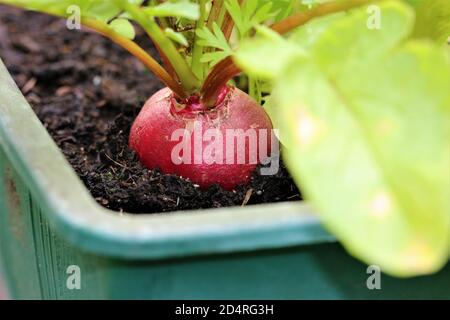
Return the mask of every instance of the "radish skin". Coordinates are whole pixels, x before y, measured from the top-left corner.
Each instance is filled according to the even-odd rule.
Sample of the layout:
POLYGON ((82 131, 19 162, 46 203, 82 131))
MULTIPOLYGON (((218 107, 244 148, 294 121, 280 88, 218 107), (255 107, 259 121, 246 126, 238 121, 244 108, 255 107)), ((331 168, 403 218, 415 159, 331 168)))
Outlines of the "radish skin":
POLYGON ((132 126, 129 139, 129 145, 137 154, 141 162, 150 169, 160 168, 163 173, 170 174, 175 174, 188 179, 204 188, 217 184, 227 190, 232 190, 238 185, 248 183, 256 166, 271 154, 271 145, 272 123, 262 107, 248 95, 235 87, 228 89, 217 106, 207 110, 198 101, 190 102, 182 111, 178 108, 172 91, 167 88, 162 89, 153 95, 145 104, 132 126), (244 135, 233 140, 234 146, 226 143, 231 131, 235 134, 244 133, 249 129, 253 130, 257 139, 251 145, 244 135), (237 163, 238 152, 245 158, 244 163, 237 163), (268 148, 259 155, 260 142, 268 148), (177 135, 178 139, 174 139, 174 133, 178 133, 185 132, 184 138, 177 135), (205 134, 208 130, 216 134, 213 139, 205 134), (240 138, 246 139, 244 144, 239 145, 236 140, 240 138), (180 156, 174 158, 174 152, 180 156), (220 134, 223 139, 216 139, 220 134))

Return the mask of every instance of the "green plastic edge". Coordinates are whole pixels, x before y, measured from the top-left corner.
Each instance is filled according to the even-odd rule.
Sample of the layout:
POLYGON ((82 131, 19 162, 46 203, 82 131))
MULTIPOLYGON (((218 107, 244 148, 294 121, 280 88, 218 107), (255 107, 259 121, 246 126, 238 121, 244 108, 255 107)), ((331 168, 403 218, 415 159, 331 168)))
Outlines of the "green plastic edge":
POLYGON ((322 226, 310 206, 303 202, 289 202, 241 207, 187 211, 171 213, 134 215, 125 213, 121 214, 105 209, 96 203, 39 120, 18 88, 0 58, 0 144, 15 169, 27 184, 32 194, 40 203, 47 217, 55 230, 71 243, 82 249, 102 255, 131 259, 141 258, 150 259, 177 257, 201 254, 275 248, 337 241, 322 226))

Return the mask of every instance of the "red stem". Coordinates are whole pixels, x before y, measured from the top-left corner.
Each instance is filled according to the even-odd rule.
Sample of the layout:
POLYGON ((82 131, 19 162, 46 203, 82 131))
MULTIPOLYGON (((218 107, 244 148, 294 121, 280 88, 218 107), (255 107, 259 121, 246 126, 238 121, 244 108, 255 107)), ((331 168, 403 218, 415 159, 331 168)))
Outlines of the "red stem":
MULTIPOLYGON (((228 11, 225 14, 221 29, 226 39, 229 40, 231 36, 233 29, 234 25, 234 21, 228 11)), ((239 5, 242 5, 243 0, 238 0, 239 5)))
POLYGON ((222 87, 233 77, 241 72, 241 71, 233 62, 231 57, 227 57, 215 66, 212 71, 216 70, 218 72, 210 72, 206 79, 205 79, 203 87, 201 89, 202 94, 201 95, 203 104, 209 107, 214 105, 216 101, 218 95, 222 87))
POLYGON ((157 43, 153 43, 153 44, 157 50, 160 56, 164 67, 169 74, 175 81, 179 82, 179 80, 175 70, 167 57, 164 53, 160 48, 157 43))

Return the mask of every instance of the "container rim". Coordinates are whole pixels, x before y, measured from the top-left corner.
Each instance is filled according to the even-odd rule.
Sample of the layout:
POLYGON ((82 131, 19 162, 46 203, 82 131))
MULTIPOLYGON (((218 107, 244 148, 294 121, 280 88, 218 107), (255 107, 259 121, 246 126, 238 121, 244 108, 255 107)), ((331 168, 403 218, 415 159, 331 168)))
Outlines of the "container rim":
POLYGON ((200 254, 274 248, 337 241, 322 226, 310 205, 303 202, 293 202, 212 209, 196 210, 159 214, 138 214, 118 213, 104 208, 97 204, 40 121, 14 82, 0 58, 0 143, 9 161, 35 197, 42 205, 42 212, 60 235, 80 248, 99 254, 131 259, 140 258, 164 258, 200 254))

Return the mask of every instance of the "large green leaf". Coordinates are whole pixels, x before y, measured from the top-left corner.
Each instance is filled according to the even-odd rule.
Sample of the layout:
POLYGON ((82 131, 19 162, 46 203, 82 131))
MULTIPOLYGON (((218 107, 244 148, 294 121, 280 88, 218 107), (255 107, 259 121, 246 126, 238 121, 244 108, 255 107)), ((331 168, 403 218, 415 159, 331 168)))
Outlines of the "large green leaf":
POLYGON ((331 24, 312 47, 310 59, 300 58, 288 64, 280 76, 273 94, 277 102, 271 104, 278 109, 279 123, 288 148, 285 152, 288 167, 306 195, 318 209, 326 226, 335 233, 349 251, 368 263, 380 265, 383 271, 400 276, 407 276, 430 273, 442 267, 448 259, 450 242, 450 165, 448 140, 450 136, 450 64, 445 50, 431 43, 417 42, 401 43, 412 26, 412 16, 407 8, 394 2, 382 5, 383 26, 378 32, 360 28, 365 16, 362 10, 331 24), (333 54, 339 63, 332 61, 333 54))
POLYGON ((414 31, 414 35, 418 37, 423 37, 430 38, 439 42, 446 43, 450 36, 450 0, 416 0, 415 8, 417 17, 414 31))
POLYGON ((385 1, 379 5, 381 22, 379 30, 367 28, 368 11, 366 7, 316 20, 293 32, 287 40, 268 36, 245 42, 235 55, 235 61, 248 73, 273 79, 274 89, 266 107, 275 125, 281 130, 285 159, 292 176, 317 209, 324 223, 342 242, 351 253, 368 263, 379 265, 384 272, 400 276, 409 276, 429 273, 437 270, 448 261, 450 246, 450 152, 449 147, 450 127, 450 66, 448 52, 437 43, 408 39, 416 28, 413 8, 399 1, 385 1), (292 48, 293 44, 307 52, 302 54, 292 48), (282 62, 273 62, 275 56, 282 57, 282 62))
POLYGON ((345 16, 347 14, 344 12, 340 12, 333 14, 315 19, 314 19, 304 26, 293 31, 289 37, 291 41, 301 46, 305 49, 309 49, 315 42, 324 31, 326 31, 330 24, 331 23, 345 16))
POLYGON ((449 250, 450 209, 449 204, 449 151, 448 147, 450 107, 450 67, 445 54, 428 44, 414 43, 381 59, 375 64, 363 65, 341 74, 339 78, 330 78, 322 72, 317 64, 304 61, 294 62, 286 69, 283 80, 275 90, 278 108, 284 125, 281 132, 287 142, 287 164, 296 181, 318 209, 325 223, 352 253, 369 263, 381 265, 383 271, 400 276, 414 275, 435 271, 447 261, 449 250))
POLYGON ((327 73, 335 74, 342 70, 348 69, 358 65, 370 63, 386 52, 394 47, 411 33, 414 22, 414 14, 410 7, 396 1, 390 1, 379 4, 380 14, 380 29, 368 29, 367 24, 370 16, 365 7, 362 9, 354 10, 346 16, 339 19, 334 20, 329 23, 327 29, 321 33, 311 45, 311 54, 314 58, 327 73))

